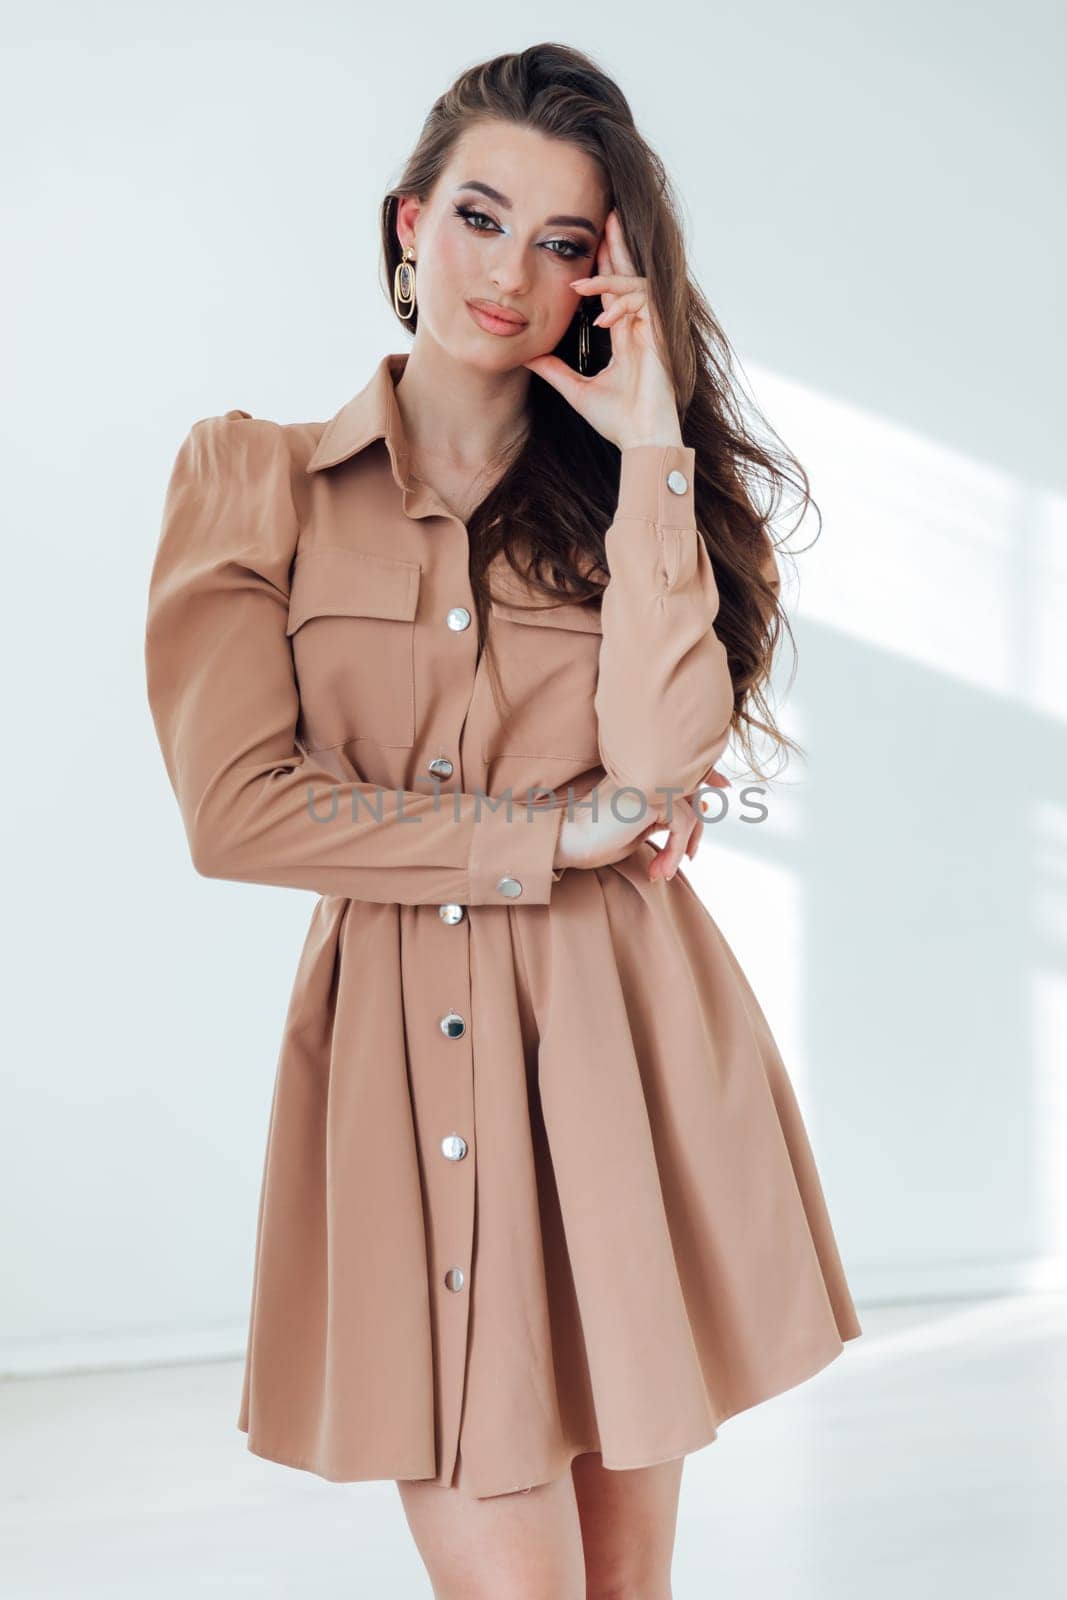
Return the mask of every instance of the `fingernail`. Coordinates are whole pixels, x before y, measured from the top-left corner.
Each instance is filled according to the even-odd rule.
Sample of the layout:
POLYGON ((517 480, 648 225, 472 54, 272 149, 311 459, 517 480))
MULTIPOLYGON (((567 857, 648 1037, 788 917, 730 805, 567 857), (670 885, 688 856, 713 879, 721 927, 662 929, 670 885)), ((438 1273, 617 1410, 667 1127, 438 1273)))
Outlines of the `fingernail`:
POLYGON ((590 281, 589 277, 580 277, 570 281, 570 286, 573 286, 586 283, 590 281))

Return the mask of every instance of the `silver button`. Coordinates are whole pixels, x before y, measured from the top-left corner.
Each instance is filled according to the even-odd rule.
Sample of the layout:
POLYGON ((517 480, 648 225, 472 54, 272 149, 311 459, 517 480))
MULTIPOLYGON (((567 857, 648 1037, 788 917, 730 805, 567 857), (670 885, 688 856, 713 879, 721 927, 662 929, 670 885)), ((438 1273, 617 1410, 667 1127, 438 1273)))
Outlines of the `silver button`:
POLYGON ((496 884, 497 892, 507 897, 512 898, 522 895, 523 887, 520 881, 510 876, 504 876, 496 884))
POLYGON ((688 488, 688 481, 685 475, 679 470, 672 470, 669 474, 666 481, 669 488, 673 493, 680 495, 684 494, 688 488))
POLYGON ((430 761, 428 769, 432 774, 444 777, 448 777, 452 775, 453 771, 453 763, 446 757, 439 757, 430 761))
POLYGON ((462 921, 464 914, 464 907, 456 903, 446 903, 439 906, 438 913, 441 920, 447 924, 453 925, 462 921))
POLYGON ((452 1291, 457 1291, 462 1288, 465 1280, 463 1270, 457 1267, 452 1267, 446 1272, 444 1281, 448 1289, 452 1291))
POLYGON ((465 1033, 465 1019, 456 1011, 451 1011, 441 1018, 439 1025, 443 1033, 450 1038, 459 1038, 465 1033))
POLYGON ((442 1152, 447 1159, 455 1161, 463 1159, 467 1152, 467 1145, 465 1140, 457 1134, 453 1133, 445 1137, 441 1143, 442 1152))
POLYGON ((462 631, 470 625, 471 619, 471 613, 464 607, 458 606, 450 609, 446 618, 448 627, 455 631, 462 631))

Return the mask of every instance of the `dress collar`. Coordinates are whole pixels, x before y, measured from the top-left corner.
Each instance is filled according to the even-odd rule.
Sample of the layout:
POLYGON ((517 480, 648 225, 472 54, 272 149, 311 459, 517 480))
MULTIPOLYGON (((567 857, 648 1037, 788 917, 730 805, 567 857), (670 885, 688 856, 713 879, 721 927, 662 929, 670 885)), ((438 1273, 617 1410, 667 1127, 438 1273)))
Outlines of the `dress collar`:
POLYGON ((406 367, 408 352, 386 354, 379 362, 368 383, 327 422, 306 467, 309 473, 333 466, 353 456, 375 440, 385 439, 394 477, 399 487, 406 488, 408 464, 410 454, 394 387, 406 367))

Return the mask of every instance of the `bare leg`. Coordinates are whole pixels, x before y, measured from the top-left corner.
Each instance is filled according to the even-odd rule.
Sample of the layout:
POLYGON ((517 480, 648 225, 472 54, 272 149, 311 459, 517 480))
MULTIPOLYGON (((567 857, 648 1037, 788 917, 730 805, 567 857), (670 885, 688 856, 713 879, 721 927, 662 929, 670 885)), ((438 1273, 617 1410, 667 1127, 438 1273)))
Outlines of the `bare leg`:
POLYGON ((572 1474, 565 1470, 555 1481, 516 1492, 479 1500, 431 1481, 399 1480, 397 1485, 411 1532, 432 1584, 435 1600, 550 1600, 585 1600, 584 1557, 572 1474))
POLYGON ((575 1457, 571 1464, 582 1533, 588 1600, 672 1600, 670 1577, 684 1456, 654 1466, 625 1470, 604 1469, 599 1452, 591 1452, 575 1457))

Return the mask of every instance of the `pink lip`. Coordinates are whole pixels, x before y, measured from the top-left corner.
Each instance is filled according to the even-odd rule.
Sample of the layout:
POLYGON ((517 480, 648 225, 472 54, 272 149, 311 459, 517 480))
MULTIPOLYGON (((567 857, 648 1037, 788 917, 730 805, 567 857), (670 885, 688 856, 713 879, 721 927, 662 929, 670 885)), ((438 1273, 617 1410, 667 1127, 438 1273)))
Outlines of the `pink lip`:
POLYGON ((469 300, 465 303, 473 318, 479 326, 489 332, 505 335, 513 335, 523 330, 529 324, 515 313, 506 312, 501 308, 492 309, 492 302, 469 300))

